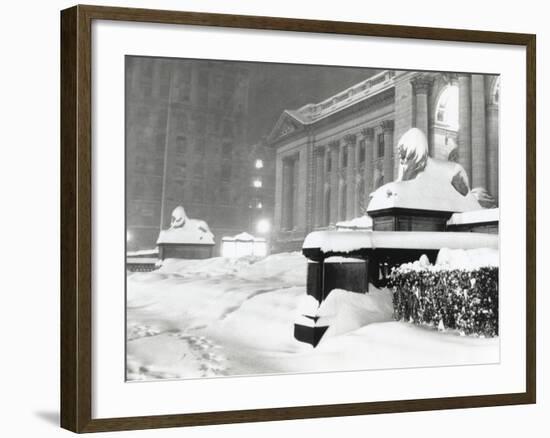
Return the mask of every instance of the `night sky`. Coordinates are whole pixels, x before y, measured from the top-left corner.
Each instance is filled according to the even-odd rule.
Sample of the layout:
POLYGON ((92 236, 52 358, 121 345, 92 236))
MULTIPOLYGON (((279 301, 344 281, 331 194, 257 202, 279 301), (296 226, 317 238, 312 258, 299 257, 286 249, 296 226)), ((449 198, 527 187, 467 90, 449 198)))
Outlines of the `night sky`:
POLYGON ((249 144, 253 144, 270 133, 284 109, 296 109, 308 103, 319 102, 377 73, 382 70, 360 68, 316 66, 262 63, 247 63, 251 73, 250 79, 247 138, 249 144))

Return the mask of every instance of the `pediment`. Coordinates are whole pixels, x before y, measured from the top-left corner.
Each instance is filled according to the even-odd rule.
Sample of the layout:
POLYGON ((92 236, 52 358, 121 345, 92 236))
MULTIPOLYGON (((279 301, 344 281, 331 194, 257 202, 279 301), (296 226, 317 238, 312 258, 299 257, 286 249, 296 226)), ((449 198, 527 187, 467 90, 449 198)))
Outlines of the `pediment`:
POLYGON ((285 110, 278 120, 269 137, 270 142, 274 142, 278 141, 295 133, 303 130, 303 125, 294 117, 285 110))

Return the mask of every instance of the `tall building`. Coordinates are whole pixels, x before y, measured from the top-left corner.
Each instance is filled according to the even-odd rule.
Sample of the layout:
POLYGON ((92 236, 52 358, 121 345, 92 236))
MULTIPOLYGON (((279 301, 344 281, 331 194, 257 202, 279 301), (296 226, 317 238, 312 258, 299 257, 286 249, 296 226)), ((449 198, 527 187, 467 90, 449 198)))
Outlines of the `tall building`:
POLYGON ((286 105, 293 105, 303 101, 319 99, 372 74, 372 70, 357 68, 163 58, 127 56, 126 61, 126 208, 128 250, 154 248, 160 228, 168 228, 172 209, 181 203, 190 217, 203 219, 210 225, 218 245, 224 235, 230 236, 246 231, 256 234, 258 222, 272 226, 275 189, 275 152, 262 138, 286 105), (262 160, 262 167, 256 167, 257 160, 262 160))
POLYGON ((248 110, 249 70, 241 63, 225 63, 204 61, 128 56, 126 60, 126 204, 128 249, 141 249, 154 247, 160 229, 169 227, 171 212, 177 205, 183 205, 189 217, 206 220, 219 242, 224 235, 233 235, 242 231, 242 224, 248 221, 248 191, 251 175, 251 157, 247 146, 246 125, 248 110))
POLYGON ((485 188, 498 202, 498 111, 499 77, 492 75, 433 73, 388 70, 371 77, 318 103, 307 104, 295 110, 284 110, 267 140, 276 151, 276 177, 274 223, 274 250, 299 250, 305 236, 312 230, 327 228, 342 220, 347 220, 365 213, 370 192, 396 178, 399 160, 395 153, 397 141, 410 127, 418 127, 427 135, 430 154, 433 158, 456 161, 467 171, 472 188, 485 188))

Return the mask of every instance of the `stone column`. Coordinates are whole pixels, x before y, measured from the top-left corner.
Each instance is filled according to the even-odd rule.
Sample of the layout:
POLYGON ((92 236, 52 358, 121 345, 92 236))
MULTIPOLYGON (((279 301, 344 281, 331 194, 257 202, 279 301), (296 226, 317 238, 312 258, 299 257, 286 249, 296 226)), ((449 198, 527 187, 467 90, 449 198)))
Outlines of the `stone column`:
POLYGON ((338 160, 339 156, 339 141, 334 141, 329 144, 329 147, 331 156, 330 191, 331 195, 330 210, 330 223, 334 223, 337 221, 339 200, 338 194, 339 182, 339 171, 338 173, 339 164, 338 160))
POLYGON ((327 227, 330 223, 331 209, 331 204, 328 203, 327 194, 331 189, 331 174, 329 171, 329 163, 331 159, 331 154, 330 149, 328 146, 325 148, 324 161, 324 177, 323 200, 323 212, 322 225, 327 227))
POLYGON ((324 147, 318 146, 313 149, 313 154, 315 162, 315 187, 314 210, 315 211, 314 220, 315 227, 319 227, 323 225, 324 219, 324 210, 323 206, 324 202, 325 184, 324 179, 325 171, 324 167, 325 163, 324 157, 325 153, 324 147))
POLYGON ((393 175, 393 140, 394 120, 384 120, 381 125, 383 130, 384 140, 384 156, 383 161, 384 179, 384 183, 390 182, 394 180, 393 175))
POLYGON ((471 136, 472 148, 472 163, 471 188, 480 187, 487 189, 487 159, 486 136, 486 112, 485 95, 484 76, 475 74, 471 78, 471 102, 472 122, 471 126, 472 130, 471 136))
POLYGON ((499 119, 499 113, 498 104, 494 103, 487 104, 487 142, 488 175, 488 186, 487 188, 489 192, 498 202, 499 192, 499 173, 498 175, 499 167, 499 135, 498 127, 499 119))
POLYGON ((355 217, 356 211, 356 180, 355 176, 356 166, 356 134, 348 134, 343 138, 347 148, 348 161, 346 171, 347 199, 346 205, 348 210, 342 213, 346 220, 355 217))
MULTIPOLYGON (((347 191, 348 190, 344 191, 345 177, 345 169, 343 164, 344 150, 348 146, 339 144, 338 153, 338 166, 337 170, 338 188, 338 205, 336 221, 340 221, 345 220, 345 212, 347 201, 347 191)), ((348 155, 348 162, 349 160, 349 153, 348 155)))
POLYGON ((274 229, 275 233, 279 233, 284 227, 284 178, 283 173, 284 165, 284 161, 280 155, 276 153, 275 158, 275 194, 274 217, 274 229))
POLYGON ((472 160, 471 137, 471 79, 469 74, 458 74, 459 94, 459 121, 458 144, 458 163, 464 167, 470 181, 472 180, 472 160))
MULTIPOLYGON (((416 127, 423 131, 427 138, 429 138, 429 128, 428 124, 429 114, 428 96, 433 82, 433 80, 426 76, 422 75, 416 77, 411 80, 411 83, 415 97, 415 127, 416 127)), ((429 154, 433 157, 433 152, 430 147, 429 154)), ((431 142, 427 143, 431 146, 431 142)))
POLYGON ((365 191, 365 205, 367 205, 369 195, 373 191, 374 185, 373 177, 375 156, 374 143, 374 128, 365 128, 360 132, 364 136, 365 142, 365 167, 364 171, 365 191))
POLYGON ((294 200, 293 187, 293 164, 291 160, 287 158, 282 160, 283 166, 283 182, 282 205, 282 230, 287 230, 292 229, 293 224, 292 224, 294 200))
POLYGON ((356 135, 355 158, 354 184, 354 213, 353 217, 357 217, 360 216, 361 211, 360 207, 362 202, 360 188, 360 184, 363 179, 362 175, 363 173, 362 165, 364 168, 365 164, 366 155, 364 156, 364 160, 361 164, 360 159, 361 142, 357 141, 359 135, 356 135))

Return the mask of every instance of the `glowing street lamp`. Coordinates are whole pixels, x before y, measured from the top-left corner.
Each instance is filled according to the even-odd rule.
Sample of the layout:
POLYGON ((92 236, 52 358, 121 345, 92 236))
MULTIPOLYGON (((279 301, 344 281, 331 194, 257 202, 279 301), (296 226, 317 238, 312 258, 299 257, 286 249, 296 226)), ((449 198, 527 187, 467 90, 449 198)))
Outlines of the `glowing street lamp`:
POLYGON ((261 179, 255 179, 253 182, 253 187, 257 188, 261 188, 262 187, 262 183, 261 179))
POLYGON ((255 167, 256 169, 260 169, 263 168, 263 160, 259 159, 258 158, 255 162, 255 167))
POLYGON ((261 219, 257 222, 256 227, 256 231, 261 234, 265 234, 269 232, 271 227, 271 226, 270 222, 266 219, 261 219))

